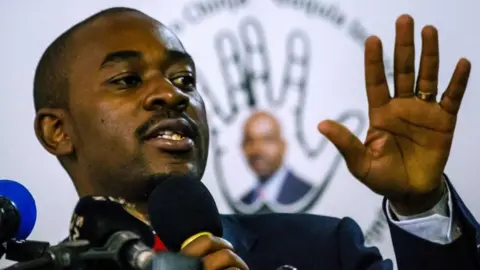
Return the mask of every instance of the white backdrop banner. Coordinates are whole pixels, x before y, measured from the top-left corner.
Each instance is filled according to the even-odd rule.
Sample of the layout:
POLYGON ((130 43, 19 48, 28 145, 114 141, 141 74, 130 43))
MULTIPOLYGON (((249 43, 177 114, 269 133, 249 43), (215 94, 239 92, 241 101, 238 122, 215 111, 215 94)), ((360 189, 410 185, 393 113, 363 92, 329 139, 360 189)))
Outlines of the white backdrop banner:
MULTIPOLYGON (((476 216, 480 216, 480 205, 475 203, 476 191, 480 186, 475 179, 479 147, 473 142, 480 131, 475 124, 476 104, 480 98, 475 66, 480 58, 478 51, 479 39, 474 33, 480 20, 474 11, 480 6, 474 1, 432 1, 328 0, 219 0, 189 1, 185 0, 117 1, 86 1, 72 2, 47 0, 39 1, 0 2, 0 31, 2 35, 0 76, 2 80, 0 119, 2 123, 0 178, 13 179, 25 184, 37 199, 39 218, 31 238, 56 242, 66 236, 71 212, 78 197, 68 177, 56 160, 42 149, 34 136, 32 86, 34 69, 43 51, 54 38, 74 24, 92 14, 108 7, 125 6, 139 9, 171 27, 196 61, 199 73, 199 88, 207 104, 211 131, 211 148, 204 182, 212 192, 222 213, 299 212, 354 218, 364 230, 368 245, 378 245, 385 257, 394 258, 390 237, 381 208, 381 198, 370 191, 350 175, 336 149, 316 131, 318 121, 329 119, 340 121, 363 138, 368 127, 367 108, 363 72, 363 42, 368 35, 375 34, 383 39, 388 79, 392 79, 392 60, 395 20, 400 14, 409 13, 416 19, 417 52, 420 50, 420 28, 427 23, 439 27, 441 53, 440 88, 445 87, 459 57, 468 57, 473 64, 472 78, 459 121, 457 133, 447 171, 457 189, 476 216), (244 154, 245 121, 258 109, 270 113, 279 122, 286 146, 283 174, 277 172, 278 186, 270 188, 280 194, 286 186, 285 201, 245 199, 258 183, 255 171, 265 160, 253 158, 251 163, 259 163, 251 168, 244 154)), ((275 142, 270 141, 271 151, 275 151, 275 142)), ((257 126, 249 132, 259 131, 257 126)))

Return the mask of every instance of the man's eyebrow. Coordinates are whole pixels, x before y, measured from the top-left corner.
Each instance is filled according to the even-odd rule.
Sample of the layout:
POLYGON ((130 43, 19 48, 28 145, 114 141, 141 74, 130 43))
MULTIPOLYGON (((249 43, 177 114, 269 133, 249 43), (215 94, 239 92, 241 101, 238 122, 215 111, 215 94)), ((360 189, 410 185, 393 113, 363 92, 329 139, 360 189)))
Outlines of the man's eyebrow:
POLYGON ((165 64, 168 65, 177 64, 175 63, 182 62, 186 62, 186 63, 194 68, 195 68, 195 63, 192 57, 192 56, 185 52, 172 50, 169 50, 167 53, 166 58, 167 60, 165 64))
POLYGON ((128 50, 123 50, 125 51, 120 51, 112 52, 106 55, 100 66, 100 70, 101 69, 110 64, 117 62, 121 62, 126 61, 132 59, 139 59, 143 58, 143 54, 142 53, 138 51, 128 50))

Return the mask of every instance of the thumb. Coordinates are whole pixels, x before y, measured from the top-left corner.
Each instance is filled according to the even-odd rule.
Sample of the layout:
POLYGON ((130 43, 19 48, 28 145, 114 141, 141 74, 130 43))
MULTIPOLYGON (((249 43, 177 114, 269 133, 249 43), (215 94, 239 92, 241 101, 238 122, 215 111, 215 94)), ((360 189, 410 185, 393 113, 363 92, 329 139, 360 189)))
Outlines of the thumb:
POLYGON ((327 137, 328 140, 333 143, 344 158, 346 162, 347 166, 350 171, 356 178, 361 179, 367 174, 370 164, 369 156, 367 154, 366 148, 362 142, 347 128, 341 124, 331 120, 326 120, 319 123, 317 127, 320 133, 327 137))

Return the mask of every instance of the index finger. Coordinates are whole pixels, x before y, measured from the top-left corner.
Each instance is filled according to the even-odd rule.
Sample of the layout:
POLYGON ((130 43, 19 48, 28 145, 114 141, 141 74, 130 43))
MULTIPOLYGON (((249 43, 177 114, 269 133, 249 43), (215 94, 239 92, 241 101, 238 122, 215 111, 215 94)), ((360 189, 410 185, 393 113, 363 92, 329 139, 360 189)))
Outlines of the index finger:
POLYGON ((408 15, 402 15, 397 19, 396 26, 396 36, 394 58, 394 79, 395 97, 409 97, 413 96, 413 88, 415 80, 415 57, 414 34, 414 23, 412 18, 408 15))
POLYGON ((211 253, 224 249, 233 250, 233 246, 226 240, 221 238, 210 235, 202 235, 193 241, 181 250, 183 254, 196 257, 203 257, 211 253))
POLYGON ((204 265, 204 269, 209 270, 237 269, 242 270, 247 270, 249 269, 247 265, 240 256, 239 256, 232 251, 227 249, 221 250, 206 256, 203 260, 204 265))
POLYGON ((463 58, 458 62, 455 70, 450 81, 449 85, 443 95, 439 104, 444 110, 453 115, 456 115, 458 112, 467 86, 471 68, 471 63, 467 59, 463 58))
POLYGON ((383 53, 382 44, 379 38, 375 36, 371 36, 366 40, 365 45, 365 78, 367 94, 367 97, 370 109, 377 108, 389 102, 391 98, 389 93, 388 84, 386 79, 383 58, 383 53))

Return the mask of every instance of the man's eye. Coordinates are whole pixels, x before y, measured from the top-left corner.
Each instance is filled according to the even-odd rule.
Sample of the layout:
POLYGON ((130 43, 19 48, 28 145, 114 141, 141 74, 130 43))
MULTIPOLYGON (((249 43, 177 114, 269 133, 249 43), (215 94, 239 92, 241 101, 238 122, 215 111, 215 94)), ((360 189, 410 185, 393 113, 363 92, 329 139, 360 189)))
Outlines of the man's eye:
POLYGON ((138 87, 142 82, 141 78, 139 76, 129 75, 131 76, 126 76, 116 79, 112 80, 111 83, 118 85, 125 88, 138 87))
POLYGON ((173 84, 180 88, 194 88, 196 83, 195 80, 196 79, 192 76, 186 75, 187 76, 182 76, 176 77, 172 79, 173 84))

